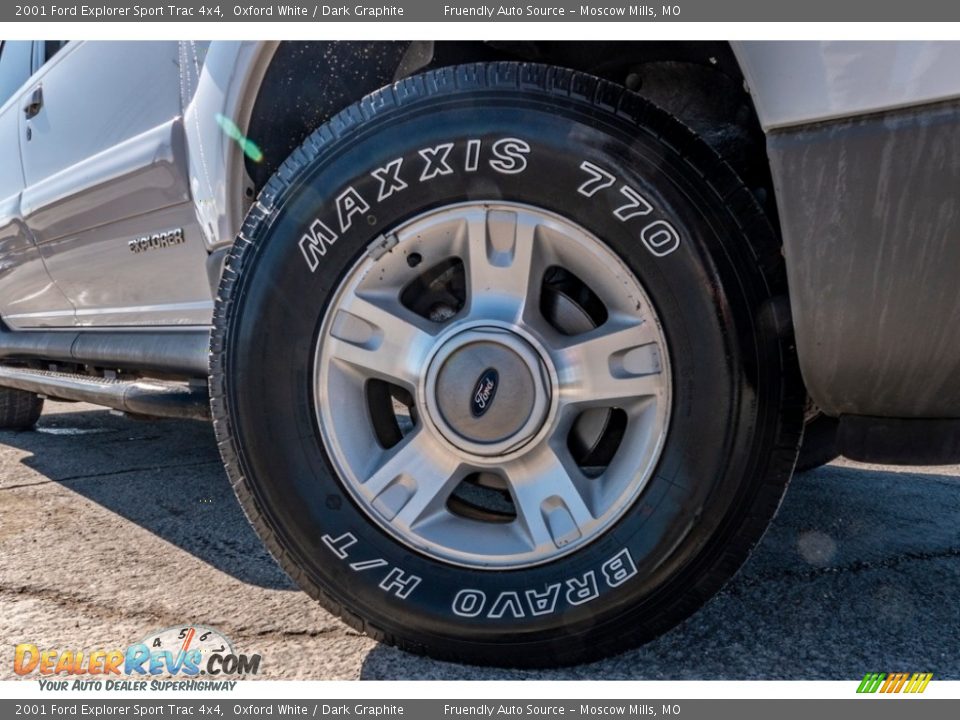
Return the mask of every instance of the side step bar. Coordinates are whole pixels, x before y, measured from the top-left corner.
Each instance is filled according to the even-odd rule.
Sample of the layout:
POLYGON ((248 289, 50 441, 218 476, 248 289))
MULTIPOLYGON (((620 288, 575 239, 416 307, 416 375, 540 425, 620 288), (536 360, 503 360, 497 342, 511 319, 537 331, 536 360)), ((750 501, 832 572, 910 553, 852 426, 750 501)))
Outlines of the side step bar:
POLYGON ((82 364, 111 369, 150 370, 188 377, 206 377, 208 372, 209 342, 209 331, 204 329, 141 331, 42 330, 12 331, 0 324, 0 359, 15 360, 39 360, 82 364))
POLYGON ((10 387, 58 399, 92 403, 132 414, 156 417, 210 420, 210 414, 207 388, 190 384, 147 380, 128 381, 0 365, 0 387, 10 387))

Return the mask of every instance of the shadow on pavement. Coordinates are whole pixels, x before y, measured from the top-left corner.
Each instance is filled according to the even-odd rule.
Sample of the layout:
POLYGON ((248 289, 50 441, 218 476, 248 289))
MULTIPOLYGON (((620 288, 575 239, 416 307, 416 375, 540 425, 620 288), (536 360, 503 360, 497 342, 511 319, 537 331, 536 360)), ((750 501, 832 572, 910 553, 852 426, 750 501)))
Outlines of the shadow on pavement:
MULTIPOLYGON (((107 411, 45 412, 35 432, 0 432, 0 443, 31 453, 21 462, 47 479, 43 481, 30 474, 22 485, 40 485, 48 481, 58 483, 141 527, 241 581, 270 589, 296 589, 292 583, 274 562, 248 524, 234 496, 221 464, 211 425, 194 421, 138 421, 112 415, 107 411)), ((19 487, 20 478, 0 478, 0 489, 19 487)), ((57 403, 56 409, 71 407, 57 403)))

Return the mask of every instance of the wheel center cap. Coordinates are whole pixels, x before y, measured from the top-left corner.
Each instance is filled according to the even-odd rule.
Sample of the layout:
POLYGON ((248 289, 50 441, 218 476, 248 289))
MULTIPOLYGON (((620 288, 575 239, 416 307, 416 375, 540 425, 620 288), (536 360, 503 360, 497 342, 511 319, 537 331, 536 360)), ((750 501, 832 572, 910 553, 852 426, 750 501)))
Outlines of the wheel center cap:
POLYGON ((458 447, 472 453, 488 456, 508 452, 529 440, 541 428, 549 406, 550 394, 545 366, 536 351, 518 335, 507 330, 490 327, 464 331, 447 340, 436 353, 428 368, 426 388, 427 409, 435 425, 446 439, 458 447))
POLYGON ((499 372, 496 368, 490 367, 480 376, 474 389, 471 401, 471 414, 476 418, 482 417, 490 408, 496 396, 496 392, 499 386, 499 372))

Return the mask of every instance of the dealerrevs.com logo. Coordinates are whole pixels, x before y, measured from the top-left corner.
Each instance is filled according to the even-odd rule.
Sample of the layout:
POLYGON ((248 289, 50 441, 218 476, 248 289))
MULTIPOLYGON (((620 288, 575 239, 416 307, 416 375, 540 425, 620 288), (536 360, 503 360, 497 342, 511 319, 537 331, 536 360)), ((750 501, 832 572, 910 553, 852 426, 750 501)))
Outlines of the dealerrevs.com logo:
MULTIPOLYGON (((32 643, 21 643, 16 646, 13 659, 14 672, 21 677, 39 676, 42 690, 88 689, 146 690, 148 681, 135 679, 162 676, 196 681, 199 676, 207 676, 210 680, 251 676, 259 672, 261 654, 241 654, 234 651, 232 643, 221 633, 209 627, 192 625, 168 628, 149 634, 141 641, 125 648, 101 649, 90 651, 41 647, 32 643), (136 680, 115 680, 112 676, 125 676, 136 680), (55 680, 60 675, 74 680, 55 680)), ((151 681, 149 689, 187 689, 181 685, 197 683, 180 683, 173 687, 168 683, 151 681)), ((231 689, 235 682, 227 681, 222 683, 204 682, 204 689, 231 689)))

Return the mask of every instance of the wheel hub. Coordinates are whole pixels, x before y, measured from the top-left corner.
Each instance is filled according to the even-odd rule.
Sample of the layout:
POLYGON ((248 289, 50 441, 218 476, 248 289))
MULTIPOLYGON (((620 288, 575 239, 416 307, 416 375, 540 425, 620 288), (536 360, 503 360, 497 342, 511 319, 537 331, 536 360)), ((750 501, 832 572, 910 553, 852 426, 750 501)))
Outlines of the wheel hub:
POLYGON ((426 376, 426 397, 427 415, 444 438, 459 449, 472 454, 488 457, 511 452, 529 441, 541 428, 547 413, 552 393, 545 362, 531 345, 515 333, 497 327, 482 327, 460 332, 442 344, 430 363, 426 376))

